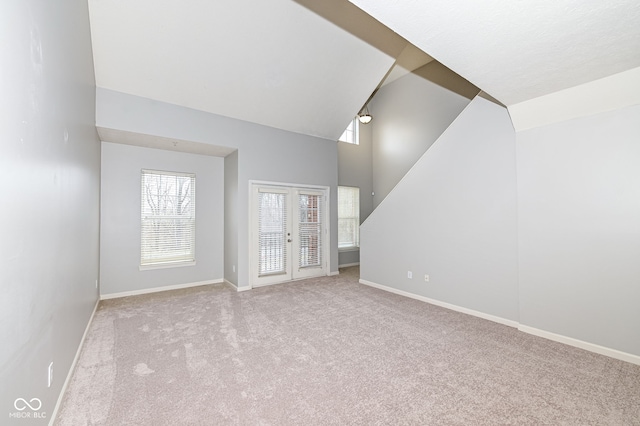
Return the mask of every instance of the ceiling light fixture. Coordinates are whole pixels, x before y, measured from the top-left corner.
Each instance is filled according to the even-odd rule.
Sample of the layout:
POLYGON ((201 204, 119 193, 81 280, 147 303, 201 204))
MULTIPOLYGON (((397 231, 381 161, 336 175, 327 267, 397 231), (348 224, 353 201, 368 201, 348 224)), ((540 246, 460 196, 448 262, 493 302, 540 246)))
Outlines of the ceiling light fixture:
POLYGON ((358 115, 358 120, 363 124, 367 124, 371 122, 372 118, 372 117, 368 110, 368 106, 366 104, 365 107, 362 109, 358 115))

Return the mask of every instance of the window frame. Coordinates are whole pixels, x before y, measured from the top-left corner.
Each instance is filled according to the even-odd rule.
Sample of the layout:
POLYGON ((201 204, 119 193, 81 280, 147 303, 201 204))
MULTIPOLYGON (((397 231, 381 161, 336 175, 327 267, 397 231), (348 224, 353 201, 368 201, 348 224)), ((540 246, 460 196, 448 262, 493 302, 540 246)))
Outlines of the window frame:
POLYGON ((359 121, 357 117, 354 117, 337 141, 347 143, 353 145, 359 145, 359 121), (351 139, 346 137, 351 133, 351 139), (352 128, 352 130, 349 129, 352 128))
MULTIPOLYGON (((140 270, 191 266, 196 264, 196 174, 192 173, 146 169, 142 169, 140 181, 140 259, 139 266, 140 270), (170 242, 161 241, 157 251, 148 249, 154 243, 149 239, 154 237, 159 240, 163 237, 157 233, 145 233, 146 228, 148 231, 149 221, 157 220, 186 220, 186 224, 174 224, 164 228, 160 232, 170 229, 174 231, 187 232, 187 237, 181 241, 174 239, 170 242), (160 180, 167 178, 160 185, 161 189, 163 183, 169 185, 169 180, 175 179, 176 188, 164 188, 166 198, 161 201, 174 207, 165 207, 165 211, 159 214, 154 214, 153 207, 149 202, 148 184, 151 179, 150 175, 161 176, 160 180), (175 205, 181 197, 183 201, 189 196, 186 214, 176 214, 175 208, 183 208, 175 205), (182 184, 178 189, 177 185, 180 178, 188 178, 189 185, 186 193, 182 194, 182 184), (167 214, 166 208, 174 208, 173 214, 167 214), (185 245, 187 252, 183 255, 176 253, 183 250, 185 245), (163 257, 161 250, 169 250, 163 257)), ((163 194, 153 194, 156 198, 163 194)), ((160 204, 160 197, 155 202, 160 204)))

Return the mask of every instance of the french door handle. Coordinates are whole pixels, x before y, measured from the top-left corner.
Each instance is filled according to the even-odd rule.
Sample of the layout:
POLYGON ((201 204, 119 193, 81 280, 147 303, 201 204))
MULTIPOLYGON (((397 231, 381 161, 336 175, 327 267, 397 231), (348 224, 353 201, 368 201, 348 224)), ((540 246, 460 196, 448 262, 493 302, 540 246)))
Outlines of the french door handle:
POLYGON ((288 239, 287 242, 290 242, 288 243, 292 242, 292 239, 288 239))

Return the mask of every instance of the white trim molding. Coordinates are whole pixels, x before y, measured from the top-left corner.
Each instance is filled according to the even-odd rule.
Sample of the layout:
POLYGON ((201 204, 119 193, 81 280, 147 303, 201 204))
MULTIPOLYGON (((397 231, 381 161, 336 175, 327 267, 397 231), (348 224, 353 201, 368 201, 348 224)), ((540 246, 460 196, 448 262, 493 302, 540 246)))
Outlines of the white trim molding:
POLYGON ((123 292, 116 293, 102 294, 100 296, 100 300, 105 300, 124 297, 160 292, 164 291, 188 288, 201 286, 208 285, 219 284, 225 282, 222 278, 220 279, 210 280, 190 283, 157 287, 123 292))
POLYGON ((434 299, 386 286, 365 280, 360 279, 359 283, 386 291, 414 299, 445 308, 467 314, 515 328, 518 328, 518 322, 466 308, 444 302, 434 299))
POLYGON ((237 292, 242 292, 247 291, 252 289, 252 287, 248 286, 243 287, 239 287, 231 282, 225 279, 224 282, 226 284, 231 287, 231 288, 237 292))
POLYGON ((338 265, 339 268, 344 268, 348 267, 359 266, 360 264, 359 262, 355 262, 355 263, 344 264, 342 265, 338 265))
POLYGON ((226 285, 230 286, 233 290, 238 291, 238 289, 237 285, 234 284, 226 279, 223 279, 223 281, 226 285))
POLYGON ((79 344, 75 355, 59 394, 57 401, 52 414, 50 417, 49 426, 52 426, 55 422, 57 414, 62 402, 68 386, 70 382, 72 376, 75 370, 78 360, 86 339, 88 332, 92 323, 100 302, 100 299, 97 299, 93 311, 86 326, 86 327, 79 344))
POLYGON ((630 363, 640 365, 640 356, 624 352, 565 336, 523 325, 516 321, 506 319, 444 302, 408 292, 362 279, 359 279, 360 283, 368 286, 435 305, 466 314, 474 316, 512 327, 516 328, 520 331, 543 338, 561 343, 630 363))
POLYGON ((640 365, 640 356, 635 355, 613 349, 595 344, 583 341, 569 337, 542 330, 532 327, 523 325, 519 325, 517 330, 530 334, 550 340, 589 351, 634 364, 640 365))

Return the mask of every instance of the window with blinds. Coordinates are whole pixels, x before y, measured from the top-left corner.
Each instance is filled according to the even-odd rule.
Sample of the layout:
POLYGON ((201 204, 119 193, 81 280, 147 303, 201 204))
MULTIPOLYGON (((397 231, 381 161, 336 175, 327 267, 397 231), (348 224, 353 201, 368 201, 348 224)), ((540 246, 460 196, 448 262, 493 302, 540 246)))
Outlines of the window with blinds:
POLYGON ((147 170, 142 170, 141 183, 141 266, 147 266, 182 263, 195 261, 195 174, 147 170))
POLYGON ((258 248, 259 252, 258 259, 258 274, 261 276, 286 273, 287 227, 287 193, 260 192, 258 196, 258 248))
POLYGON ((359 247, 359 188, 354 187, 338 186, 338 249, 356 248, 359 247))
POLYGON ((299 233, 299 267, 304 268, 322 266, 322 201, 323 197, 321 195, 299 194, 299 221, 298 225, 299 233))

